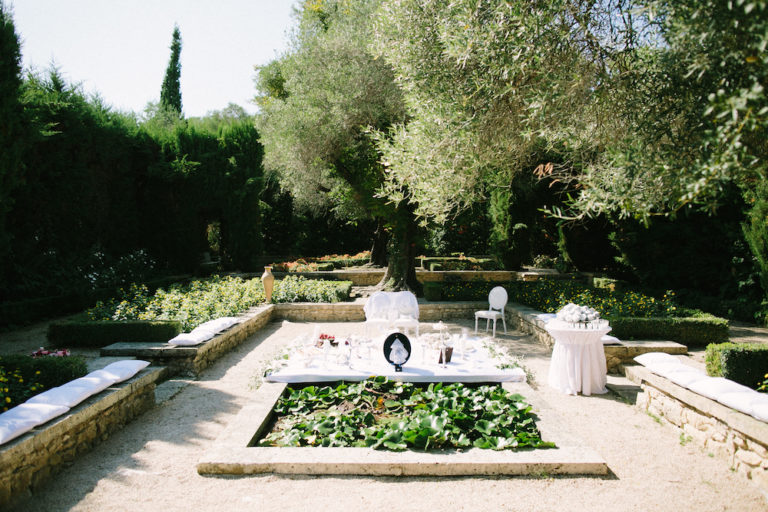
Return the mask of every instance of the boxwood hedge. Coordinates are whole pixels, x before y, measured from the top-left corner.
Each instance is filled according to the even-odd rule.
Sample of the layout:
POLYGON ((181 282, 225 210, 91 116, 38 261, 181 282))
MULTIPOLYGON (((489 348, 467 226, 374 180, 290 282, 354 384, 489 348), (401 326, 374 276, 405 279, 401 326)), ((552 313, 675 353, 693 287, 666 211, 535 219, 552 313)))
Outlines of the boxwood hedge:
POLYGON ((765 379, 765 375, 768 371, 768 345, 758 344, 714 343, 707 346, 705 356, 707 373, 712 376, 720 376, 754 389, 758 387, 765 379))

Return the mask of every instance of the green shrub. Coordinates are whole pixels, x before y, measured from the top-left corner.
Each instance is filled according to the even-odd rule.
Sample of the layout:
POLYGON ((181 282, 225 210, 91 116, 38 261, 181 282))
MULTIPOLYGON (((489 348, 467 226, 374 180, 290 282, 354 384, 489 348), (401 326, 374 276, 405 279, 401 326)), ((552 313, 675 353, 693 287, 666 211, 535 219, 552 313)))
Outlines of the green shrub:
MULTIPOLYGON (((139 320, 171 320, 180 322, 185 332, 209 320, 221 317, 237 315, 265 301, 263 286, 260 278, 245 279, 227 276, 193 281, 185 285, 174 285, 167 290, 159 289, 151 296, 146 286, 133 286, 119 298, 105 303, 99 303, 88 311, 88 317, 92 320, 111 320, 116 321, 139 320)), ((282 280, 275 281, 272 302, 335 302, 348 300, 353 283, 347 281, 330 281, 308 280, 303 277, 289 276, 282 280)))
POLYGON ((718 343, 720 344, 709 344, 706 348, 706 353, 705 357, 707 373, 712 376, 720 376, 754 389, 758 388, 762 384, 768 369, 768 345, 755 344, 718 343))
POLYGON ((423 285, 423 291, 425 299, 429 301, 442 301, 442 292, 443 284, 438 282, 424 282, 423 285))
MULTIPOLYGON (((317 271, 332 271, 337 268, 335 264, 335 262, 325 262, 323 263, 316 263, 317 271)), ((342 268, 340 264, 338 268, 342 268)))
POLYGON ((181 330, 181 323, 177 321, 136 321, 74 321, 54 323, 50 324, 47 333, 47 338, 50 343, 71 346, 103 346, 119 342, 165 342, 179 334, 181 330))
POLYGON ((91 320, 112 320, 116 321, 137 320, 171 320, 180 322, 184 331, 188 331, 209 320, 226 316, 233 316, 265 301, 263 286, 259 278, 247 280, 228 276, 192 281, 187 284, 172 285, 169 289, 159 289, 151 296, 146 286, 133 285, 127 290, 122 290, 121 296, 108 302, 100 302, 88 311, 88 315, 91 320))
POLYGON ((484 270, 498 270, 499 266, 495 259, 491 258, 457 257, 419 257, 420 266, 431 271, 444 271, 467 270, 481 271, 484 270))
POLYGON ((0 357, 0 411, 4 411, 25 401, 29 398, 41 392, 61 385, 87 374, 87 366, 84 358, 79 356, 55 357, 48 356, 36 358, 24 355, 5 355, 0 357))
POLYGON ((704 315, 699 317, 688 317, 684 318, 674 317, 639 318, 633 317, 608 317, 612 330, 611 334, 621 339, 646 339, 669 340, 684 344, 688 346, 703 346, 709 343, 718 343, 727 341, 729 325, 727 320, 710 315, 704 315))
POLYGON ((351 292, 352 285, 352 281, 333 281, 309 280, 300 276, 288 276, 283 279, 275 282, 272 298, 272 303, 315 302, 338 302, 348 300, 351 292))

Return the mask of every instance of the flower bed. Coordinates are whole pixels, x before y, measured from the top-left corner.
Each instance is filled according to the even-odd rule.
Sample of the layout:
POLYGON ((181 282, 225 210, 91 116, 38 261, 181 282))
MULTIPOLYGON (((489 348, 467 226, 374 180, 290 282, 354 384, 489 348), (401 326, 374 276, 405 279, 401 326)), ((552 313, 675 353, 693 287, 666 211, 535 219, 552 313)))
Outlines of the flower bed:
POLYGON ((383 377, 376 377, 357 383, 342 383, 335 388, 309 386, 299 389, 289 389, 289 393, 278 401, 274 411, 278 414, 274 429, 259 444, 263 446, 312 446, 335 447, 349 446, 378 448, 400 451, 410 448, 422 450, 456 448, 461 449, 474 447, 497 450, 527 448, 552 448, 555 444, 542 441, 528 405, 520 395, 509 393, 500 386, 486 386, 472 387, 461 384, 431 384, 425 389, 409 383, 390 381, 383 377))
MULTIPOLYGON (((263 286, 259 277, 248 280, 234 277, 214 277, 209 279, 193 281, 184 285, 174 285, 165 290, 160 288, 152 296, 146 287, 133 285, 118 298, 107 302, 101 302, 86 312, 90 320, 171 320, 180 322, 185 333, 210 319, 236 315, 265 301, 263 286)), ((352 284, 346 281, 318 281, 290 276, 275 282, 272 302, 336 302, 348 299, 352 284)))

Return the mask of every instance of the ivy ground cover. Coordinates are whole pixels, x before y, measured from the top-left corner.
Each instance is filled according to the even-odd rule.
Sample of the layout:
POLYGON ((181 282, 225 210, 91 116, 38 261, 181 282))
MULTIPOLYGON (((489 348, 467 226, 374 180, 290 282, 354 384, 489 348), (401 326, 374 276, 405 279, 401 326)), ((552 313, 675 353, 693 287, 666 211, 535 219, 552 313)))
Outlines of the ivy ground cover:
POLYGON ((366 447, 399 451, 410 449, 422 450, 483 448, 496 450, 530 448, 553 448, 554 444, 542 440, 529 405, 521 395, 510 393, 498 385, 469 386, 462 384, 430 384, 426 387, 388 380, 384 377, 375 377, 361 382, 340 384, 336 386, 307 386, 300 388, 288 388, 275 407, 276 419, 273 429, 257 444, 268 446, 366 447))

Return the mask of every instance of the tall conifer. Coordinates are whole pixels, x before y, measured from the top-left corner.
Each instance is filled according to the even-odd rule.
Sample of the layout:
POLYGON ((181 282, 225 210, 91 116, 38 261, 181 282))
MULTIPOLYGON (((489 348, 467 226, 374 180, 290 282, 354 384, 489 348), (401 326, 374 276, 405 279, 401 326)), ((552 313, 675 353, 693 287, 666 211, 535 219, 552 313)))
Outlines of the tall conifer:
POLYGON ((180 60, 180 56, 182 44, 179 27, 175 24, 172 39, 170 60, 166 71, 161 90, 160 103, 161 107, 166 110, 172 110, 176 112, 181 116, 182 110, 182 105, 180 83, 181 65, 180 60))
MULTIPOLYGON (((20 102, 21 74, 21 55, 19 42, 9 7, 0 0, 0 121, 0 182, 0 259, 5 259, 10 247, 10 236, 6 227, 6 219, 13 205, 13 192, 23 180, 23 145, 27 139, 27 133, 23 109, 20 102)), ((4 278, 2 270, 0 272, 0 279, 4 278)))

